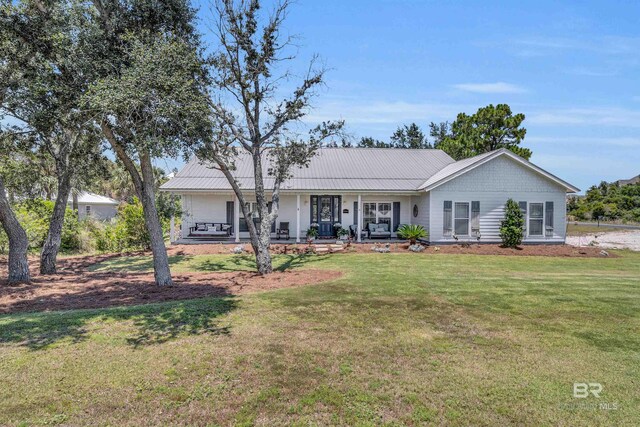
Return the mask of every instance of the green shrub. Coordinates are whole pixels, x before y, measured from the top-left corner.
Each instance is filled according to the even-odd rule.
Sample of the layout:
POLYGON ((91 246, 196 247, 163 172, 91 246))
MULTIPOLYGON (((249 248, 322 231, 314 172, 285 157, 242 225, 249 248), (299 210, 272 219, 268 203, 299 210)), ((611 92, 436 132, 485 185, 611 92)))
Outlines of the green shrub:
POLYGON ((516 247, 521 244, 523 236, 524 219, 523 214, 518 205, 513 199, 509 199, 506 203, 505 212, 505 219, 501 222, 500 235, 504 246, 509 247, 516 247))
POLYGON ((134 199, 133 203, 123 203, 119 208, 116 216, 111 222, 87 221, 89 233, 92 237, 95 244, 95 249, 102 252, 117 252, 133 250, 146 250, 150 249, 150 239, 146 228, 142 206, 138 200, 134 199))
POLYGON ((150 249, 150 240, 145 223, 144 215, 142 205, 135 197, 133 203, 125 203, 120 206, 117 216, 116 237, 121 243, 121 249, 126 250, 141 249, 145 250, 150 249))
POLYGON ((417 241, 419 239, 427 237, 428 233, 427 232, 422 225, 412 224, 406 224, 400 226, 397 231, 397 235, 402 238, 409 240, 411 244, 415 244, 417 241))

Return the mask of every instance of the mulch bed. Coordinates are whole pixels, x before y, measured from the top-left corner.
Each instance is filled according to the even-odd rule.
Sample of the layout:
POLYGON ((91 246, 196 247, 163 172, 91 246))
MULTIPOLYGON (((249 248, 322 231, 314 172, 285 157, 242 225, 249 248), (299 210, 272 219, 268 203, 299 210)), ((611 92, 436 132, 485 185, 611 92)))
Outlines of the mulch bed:
MULTIPOLYGON (((517 248, 507 248, 497 244, 471 244, 467 245, 455 244, 449 244, 447 245, 436 245, 425 247, 425 250, 420 254, 463 254, 486 255, 521 256, 569 257, 591 257, 604 258, 601 254, 602 249, 595 247, 577 247, 569 245, 551 244, 553 245, 523 245, 517 248)), ((408 244, 398 244, 390 243, 391 253, 404 252, 408 252, 408 244)), ((355 249, 354 252, 362 253, 371 252, 372 244, 362 244, 360 245, 354 245, 355 249)), ((609 252, 609 257, 618 257, 615 253, 609 252)), ((380 242, 377 246, 384 246, 385 242, 380 242)))
MULTIPOLYGON (((88 309, 162 302, 216 296, 229 296, 319 283, 339 277, 342 273, 338 271, 303 269, 283 272, 275 272, 267 276, 245 271, 210 273, 185 273, 172 275, 176 286, 168 287, 159 287, 154 284, 153 273, 90 272, 85 270, 89 265, 120 255, 102 255, 98 256, 76 257, 60 260, 58 274, 51 276, 41 276, 37 274, 37 259, 29 260, 32 267, 32 283, 26 285, 6 286, 6 278, 0 279, 0 314, 22 312, 88 309)), ((0 260, 0 270, 5 276, 6 260, 0 260)))
MULTIPOLYGON (((597 247, 577 247, 569 245, 554 244, 548 245, 523 245, 517 249, 503 247, 498 244, 472 244, 468 245, 456 244, 427 246, 421 254, 465 254, 488 255, 527 256, 572 257, 603 257, 601 253, 602 249, 597 247)), ((230 254, 236 245, 222 244, 203 244, 201 245, 172 245, 168 249, 170 255, 230 254)), ((388 243, 381 239, 379 242, 345 245, 345 250, 339 253, 373 253, 372 248, 375 244, 382 247, 388 243)), ((302 243, 300 244, 272 244, 271 248, 273 253, 293 253, 304 250, 307 245, 302 243)), ((392 253, 408 253, 408 243, 389 243, 392 253)), ((253 252, 250 244, 242 244, 248 254, 253 252)), ((617 257, 615 253, 609 252, 609 257, 617 257)))

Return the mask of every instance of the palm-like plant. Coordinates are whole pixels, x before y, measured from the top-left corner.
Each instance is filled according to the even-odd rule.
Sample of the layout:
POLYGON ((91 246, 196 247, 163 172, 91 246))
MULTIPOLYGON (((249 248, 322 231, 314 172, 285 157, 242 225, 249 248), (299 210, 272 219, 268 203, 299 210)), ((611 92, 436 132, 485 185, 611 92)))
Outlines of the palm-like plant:
POLYGON ((409 240, 411 245, 416 244, 418 239, 427 237, 428 233, 423 226, 415 224, 406 224, 399 227, 397 231, 397 235, 402 238, 409 240))

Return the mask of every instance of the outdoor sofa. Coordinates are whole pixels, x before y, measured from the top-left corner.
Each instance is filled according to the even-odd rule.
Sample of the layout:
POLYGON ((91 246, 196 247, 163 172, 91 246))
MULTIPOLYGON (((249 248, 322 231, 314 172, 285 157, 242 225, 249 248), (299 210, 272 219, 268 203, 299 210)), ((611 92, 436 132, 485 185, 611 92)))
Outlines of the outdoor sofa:
POLYGON ((231 236, 232 232, 232 224, 220 223, 197 222, 194 226, 189 228, 189 237, 216 238, 227 238, 231 236))
POLYGON ((368 223, 367 227, 368 235, 369 239, 378 238, 385 238, 389 239, 391 236, 390 225, 387 223, 368 223))

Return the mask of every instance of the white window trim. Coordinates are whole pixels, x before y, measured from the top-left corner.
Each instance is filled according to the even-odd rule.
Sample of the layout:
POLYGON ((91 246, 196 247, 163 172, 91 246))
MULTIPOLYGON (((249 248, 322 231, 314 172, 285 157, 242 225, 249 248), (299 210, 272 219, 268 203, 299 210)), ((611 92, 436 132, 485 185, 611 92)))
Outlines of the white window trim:
POLYGON ((364 205, 370 203, 375 203, 376 205, 376 223, 380 222, 379 221, 379 213, 378 204, 383 203, 387 203, 391 206, 389 218, 392 226, 393 222, 393 216, 394 212, 393 207, 393 202, 391 201, 384 201, 386 200, 377 201, 363 200, 362 203, 362 210, 363 226, 365 221, 364 218, 365 218, 364 213, 364 205))
POLYGON ((453 236, 470 237, 472 236, 471 229, 471 218, 472 214, 471 209, 471 201, 461 200, 453 200, 452 203, 452 232, 451 239, 453 236), (464 203, 468 204, 469 212, 469 216, 467 220, 467 234, 458 235, 456 232, 455 221, 456 223, 455 208, 456 203, 464 203))
POLYGON ((546 232, 545 234, 546 226, 546 205, 544 201, 541 202, 537 201, 527 201, 527 216, 526 221, 527 233, 527 237, 536 238, 546 238, 546 232), (542 204, 542 234, 530 234, 531 227, 530 224, 531 204, 542 204))

